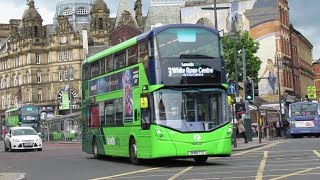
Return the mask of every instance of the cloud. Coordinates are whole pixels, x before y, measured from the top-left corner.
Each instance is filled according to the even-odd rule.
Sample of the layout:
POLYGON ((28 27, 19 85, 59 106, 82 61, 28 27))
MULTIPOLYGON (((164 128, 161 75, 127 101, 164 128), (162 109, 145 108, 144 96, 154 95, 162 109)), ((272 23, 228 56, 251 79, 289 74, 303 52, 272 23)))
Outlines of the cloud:
POLYGON ((305 1, 301 0, 288 0, 289 8, 289 15, 290 21, 293 25, 293 27, 306 37, 314 47, 313 50, 313 59, 315 60, 320 58, 320 43, 316 37, 320 37, 320 30, 319 32, 320 25, 320 21, 319 21, 317 16, 318 8, 316 8, 320 6, 320 1, 318 0, 310 0, 306 3, 305 1))

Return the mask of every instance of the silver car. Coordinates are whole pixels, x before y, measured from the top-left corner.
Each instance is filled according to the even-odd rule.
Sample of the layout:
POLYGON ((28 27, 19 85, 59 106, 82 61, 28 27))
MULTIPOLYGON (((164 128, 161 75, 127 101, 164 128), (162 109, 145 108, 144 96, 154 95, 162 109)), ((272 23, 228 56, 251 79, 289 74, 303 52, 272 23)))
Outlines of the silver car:
POLYGON ((12 127, 11 129, 10 127, 9 133, 5 135, 4 143, 5 151, 19 150, 28 149, 37 149, 38 151, 42 151, 42 140, 39 135, 34 128, 30 127, 12 127))

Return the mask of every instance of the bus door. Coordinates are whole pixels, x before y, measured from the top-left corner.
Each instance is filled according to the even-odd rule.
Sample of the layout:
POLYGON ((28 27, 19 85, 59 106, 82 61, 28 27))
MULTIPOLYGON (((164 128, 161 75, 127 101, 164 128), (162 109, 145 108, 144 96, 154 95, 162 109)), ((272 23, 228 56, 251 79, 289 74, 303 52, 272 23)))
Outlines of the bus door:
POLYGON ((140 99, 141 116, 141 129, 144 130, 150 130, 151 122, 151 111, 150 100, 150 96, 146 95, 142 95, 140 99))

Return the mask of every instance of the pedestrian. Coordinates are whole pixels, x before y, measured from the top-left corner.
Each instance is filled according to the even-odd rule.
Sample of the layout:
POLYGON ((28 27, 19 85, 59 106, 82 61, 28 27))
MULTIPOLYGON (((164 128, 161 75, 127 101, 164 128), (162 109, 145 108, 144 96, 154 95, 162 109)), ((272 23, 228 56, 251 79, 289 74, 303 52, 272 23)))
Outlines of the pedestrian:
POLYGON ((241 134, 243 137, 245 141, 244 143, 248 143, 247 138, 245 132, 245 128, 243 124, 244 124, 243 119, 242 120, 241 115, 238 115, 237 118, 237 126, 239 134, 241 134))
POLYGON ((281 125, 279 120, 278 118, 276 122, 275 122, 276 136, 277 137, 281 137, 281 125))
POLYGON ((286 118, 283 123, 284 134, 287 139, 289 136, 289 127, 290 125, 288 120, 286 118))

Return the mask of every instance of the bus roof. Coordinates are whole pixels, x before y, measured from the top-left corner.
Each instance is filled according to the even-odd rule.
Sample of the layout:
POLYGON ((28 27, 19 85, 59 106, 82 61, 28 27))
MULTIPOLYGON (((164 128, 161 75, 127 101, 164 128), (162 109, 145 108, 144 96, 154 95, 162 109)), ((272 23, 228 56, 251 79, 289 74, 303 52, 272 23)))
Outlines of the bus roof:
POLYGON ((17 108, 13 108, 9 109, 5 111, 6 113, 9 112, 17 111, 19 109, 17 108))
POLYGON ((218 31, 217 30, 210 27, 198 24, 168 24, 170 25, 166 25, 158 27, 157 27, 146 32, 130 39, 114 46, 104 50, 89 57, 83 62, 84 64, 91 63, 102 58, 114 53, 120 51, 138 43, 139 42, 150 36, 153 36, 157 34, 165 29, 170 28, 180 28, 187 27, 200 28, 204 28, 209 30, 217 34, 218 34, 218 31))

